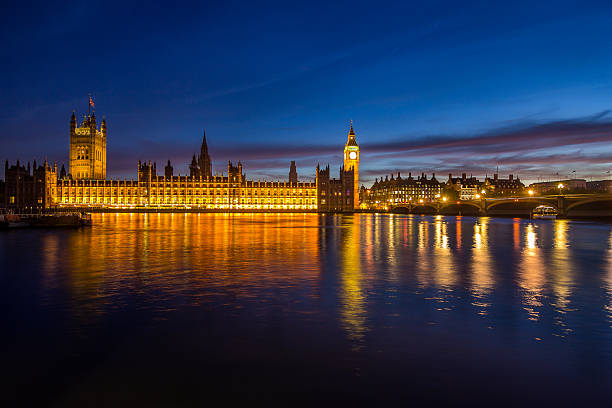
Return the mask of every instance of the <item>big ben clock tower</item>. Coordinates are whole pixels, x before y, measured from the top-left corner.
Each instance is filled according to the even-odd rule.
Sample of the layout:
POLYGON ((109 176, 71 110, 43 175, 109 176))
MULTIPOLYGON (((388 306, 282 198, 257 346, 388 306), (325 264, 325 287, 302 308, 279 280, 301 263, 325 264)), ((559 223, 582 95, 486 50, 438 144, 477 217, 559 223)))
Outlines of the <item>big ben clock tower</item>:
POLYGON ((359 207, 359 147, 356 141, 356 137, 353 128, 353 124, 351 119, 351 125, 350 130, 348 134, 348 139, 344 149, 344 169, 347 170, 353 169, 354 175, 354 185, 353 189, 354 205, 355 209, 359 207))

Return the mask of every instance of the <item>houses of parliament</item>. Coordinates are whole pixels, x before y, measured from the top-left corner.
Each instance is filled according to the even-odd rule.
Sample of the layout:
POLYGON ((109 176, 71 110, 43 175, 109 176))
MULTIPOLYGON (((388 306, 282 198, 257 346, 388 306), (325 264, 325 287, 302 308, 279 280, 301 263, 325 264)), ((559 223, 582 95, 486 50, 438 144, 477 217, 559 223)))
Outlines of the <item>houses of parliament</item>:
POLYGON ((33 169, 18 162, 11 166, 6 162, 2 201, 6 208, 17 210, 35 210, 74 209, 84 211, 160 210, 177 211, 248 211, 351 212, 359 206, 359 150, 352 122, 344 150, 344 162, 337 179, 331 177, 329 165, 324 168, 316 166, 316 178, 314 182, 304 182, 298 180, 295 162, 291 162, 288 181, 257 181, 247 179, 241 161, 234 165, 231 161, 227 163, 227 171, 213 175, 206 137, 204 132, 199 154, 192 157, 188 175, 175 174, 170 160, 158 173, 157 163, 138 161, 137 179, 108 180, 106 176, 108 129, 104 117, 98 128, 95 112, 85 115, 80 126, 73 111, 70 121, 69 163, 68 172, 63 165, 58 174, 57 165, 45 162, 38 167, 34 161, 33 169))

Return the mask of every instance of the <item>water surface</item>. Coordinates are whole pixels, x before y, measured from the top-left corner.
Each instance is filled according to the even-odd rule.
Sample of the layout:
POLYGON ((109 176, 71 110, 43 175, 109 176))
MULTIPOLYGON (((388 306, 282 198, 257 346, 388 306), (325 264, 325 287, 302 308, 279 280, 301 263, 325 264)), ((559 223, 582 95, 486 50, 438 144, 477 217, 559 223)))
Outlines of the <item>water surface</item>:
POLYGON ((1 340, 3 369, 2 395, 24 405, 32 400, 54 406, 163 406, 209 402, 220 395, 228 401, 252 398, 319 403, 380 400, 462 404, 511 404, 527 406, 575 403, 604 403, 612 394, 612 225, 592 222, 398 215, 234 214, 94 214, 91 229, 0 231, 0 297, 4 335, 1 340))

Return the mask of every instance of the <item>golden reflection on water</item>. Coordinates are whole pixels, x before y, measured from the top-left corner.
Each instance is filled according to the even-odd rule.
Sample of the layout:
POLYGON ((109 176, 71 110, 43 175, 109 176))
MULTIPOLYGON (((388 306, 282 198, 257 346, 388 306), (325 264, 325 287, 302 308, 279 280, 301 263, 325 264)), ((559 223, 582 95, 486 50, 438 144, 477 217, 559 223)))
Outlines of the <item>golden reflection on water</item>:
MULTIPOLYGON (((522 307, 521 318, 540 322, 545 307, 554 312, 555 335, 566 336, 570 331, 568 313, 576 310, 575 300, 577 281, 582 282, 574 245, 585 235, 576 235, 576 224, 570 221, 538 222, 517 219, 500 221, 488 218, 356 214, 351 216, 326 216, 314 214, 98 214, 93 216, 93 227, 58 233, 49 231, 41 235, 44 300, 53 290, 62 289, 70 295, 70 310, 79 320, 96 319, 109 311, 131 305, 136 298, 149 303, 141 307, 167 308, 166 313, 184 306, 199 307, 204 305, 237 310, 247 304, 289 306, 300 302, 312 308, 320 307, 320 295, 332 292, 321 285, 333 281, 336 322, 357 350, 362 346, 366 333, 372 329, 368 314, 377 304, 389 305, 402 296, 419 296, 434 301, 436 310, 456 311, 458 302, 466 293, 477 315, 494 316, 497 290, 521 294, 514 302, 522 307), (511 282, 513 287, 502 286, 502 282, 511 282), (384 296, 382 303, 371 297, 384 296)), ((608 298, 602 309, 612 327, 612 237, 610 233, 608 248, 601 251, 606 267, 602 284, 608 298)))
POLYGON ((416 269, 415 274, 419 285, 422 289, 432 285, 432 269, 431 258, 429 254, 429 224, 426 219, 420 218, 417 222, 417 244, 415 264, 416 269))
MULTIPOLYGON (((79 230, 59 247, 54 241, 45 242, 45 269, 52 274, 57 267, 59 258, 66 258, 69 286, 75 301, 80 303, 83 313, 104 313, 105 309, 120 307, 130 293, 138 294, 147 293, 157 300, 177 296, 186 296, 186 302, 195 306, 217 289, 240 298, 253 298, 265 287, 289 287, 306 284, 311 288, 319 278, 320 269, 319 252, 318 216, 297 214, 102 214, 94 215, 93 227, 79 230)), ((316 296, 316 291, 312 291, 311 296, 316 296)))
POLYGON ((537 246, 537 237, 536 230, 533 223, 529 223, 526 227, 525 232, 525 240, 526 244, 521 253, 521 260, 519 268, 519 276, 518 283, 522 290, 524 310, 527 311, 530 320, 537 321, 540 315, 539 309, 542 305, 542 299, 545 282, 545 265, 542 256, 542 249, 537 246))
POLYGON ((454 263, 455 259, 449 247, 448 240, 447 225, 443 216, 436 216, 434 226, 434 241, 433 250, 431 255, 433 262, 433 267, 432 271, 435 284, 437 287, 446 291, 453 291, 457 281, 456 268, 454 263))
POLYGON ((562 336, 572 331, 568 326, 564 317, 568 311, 571 311, 570 304, 570 300, 574 286, 574 269, 571 257, 569 251, 570 244, 568 236, 569 221, 562 219, 554 221, 554 237, 551 262, 552 268, 550 268, 551 274, 551 283, 554 299, 552 305, 559 315, 555 317, 556 323, 561 328, 562 336))
POLYGON ((482 218, 479 223, 474 224, 473 236, 474 240, 472 252, 471 267, 472 278, 471 281, 471 292, 475 299, 472 304, 478 308, 478 314, 483 315, 487 315, 487 310, 491 305, 487 298, 494 289, 493 264, 489 250, 488 228, 489 218, 482 218))
POLYGON ((347 218, 343 227, 342 246, 341 251, 342 267, 340 273, 341 286, 340 287, 340 305, 341 303, 340 316, 341 324, 346 332, 348 337, 353 343, 353 350, 359 350, 362 346, 362 340, 367 329, 365 324, 366 318, 365 298, 363 284, 363 279, 361 267, 360 248, 361 216, 347 218))

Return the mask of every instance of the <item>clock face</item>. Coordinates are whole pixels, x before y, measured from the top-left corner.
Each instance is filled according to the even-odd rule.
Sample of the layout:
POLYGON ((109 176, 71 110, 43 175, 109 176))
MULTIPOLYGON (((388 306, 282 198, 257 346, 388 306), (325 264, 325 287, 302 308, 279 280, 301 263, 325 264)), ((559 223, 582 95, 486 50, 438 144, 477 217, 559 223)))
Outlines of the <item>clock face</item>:
POLYGON ((357 153, 353 151, 349 153, 349 157, 351 160, 355 160, 357 157, 357 153))

